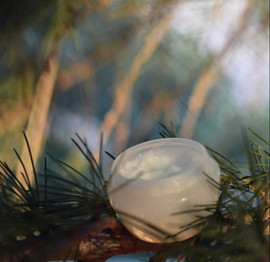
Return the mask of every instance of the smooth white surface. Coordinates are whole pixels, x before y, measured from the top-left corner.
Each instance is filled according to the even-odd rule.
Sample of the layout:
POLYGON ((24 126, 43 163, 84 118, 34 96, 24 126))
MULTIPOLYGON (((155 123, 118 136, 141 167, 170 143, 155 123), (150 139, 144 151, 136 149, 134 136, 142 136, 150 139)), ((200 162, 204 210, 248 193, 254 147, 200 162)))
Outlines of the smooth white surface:
POLYGON ((196 205, 202 205, 215 204, 219 194, 218 190, 209 183, 206 174, 219 183, 220 175, 219 168, 215 161, 209 156, 205 148, 200 144, 192 140, 176 138, 161 139, 154 140, 131 147, 118 156, 114 162, 111 171, 111 175, 108 184, 108 193, 111 203, 125 226, 132 234, 143 240, 150 242, 166 242, 181 241, 190 237, 198 233, 202 228, 191 228, 179 234, 183 227, 197 219, 197 216, 206 216, 211 213, 204 211, 198 211, 190 213, 180 214, 173 214, 180 212, 194 210, 196 205))

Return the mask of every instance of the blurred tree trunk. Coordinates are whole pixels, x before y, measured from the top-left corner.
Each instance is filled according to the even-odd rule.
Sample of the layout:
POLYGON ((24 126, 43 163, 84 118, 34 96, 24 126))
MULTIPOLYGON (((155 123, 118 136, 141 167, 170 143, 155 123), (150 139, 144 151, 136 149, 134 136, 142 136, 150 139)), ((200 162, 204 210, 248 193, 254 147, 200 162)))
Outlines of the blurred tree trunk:
MULTIPOLYGON (((38 80, 36 87, 36 91, 32 105, 31 111, 29 117, 27 126, 25 132, 28 138, 31 143, 31 150, 33 158, 33 163, 36 164, 41 151, 47 136, 46 127, 47 129, 47 119, 53 92, 58 71, 59 66, 57 60, 56 56, 56 52, 52 52, 48 57, 47 61, 43 70, 38 80)), ((29 175, 30 184, 33 185, 34 181, 34 173, 30 170, 33 170, 32 165, 30 157, 23 159, 25 165, 25 169, 29 171, 28 175, 29 175)), ((23 168, 19 165, 17 168, 17 175, 21 183, 28 188, 21 174, 23 168)), ((29 155, 28 149, 26 144, 24 143, 21 154, 23 157, 29 155)))

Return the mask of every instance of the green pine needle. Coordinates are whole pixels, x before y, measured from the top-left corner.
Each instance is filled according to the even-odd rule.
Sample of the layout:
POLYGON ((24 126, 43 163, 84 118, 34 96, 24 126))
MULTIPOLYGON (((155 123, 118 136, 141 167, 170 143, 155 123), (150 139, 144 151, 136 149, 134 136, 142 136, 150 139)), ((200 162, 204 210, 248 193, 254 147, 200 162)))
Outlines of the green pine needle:
MULTIPOLYGON (((199 217, 191 223, 182 228, 174 235, 170 235, 150 224, 135 217, 129 217, 150 230, 156 232, 157 236, 161 235, 166 239, 173 238, 178 234, 192 227, 203 227, 202 231, 197 235, 185 241, 166 244, 166 248, 162 251, 157 253, 152 259, 172 257, 185 258, 185 261, 229 262, 240 261, 250 262, 257 261, 267 261, 269 241, 269 237, 264 233, 269 223, 269 219, 265 216, 269 207, 269 144, 252 130, 249 131, 253 138, 248 138, 247 134, 243 133, 245 148, 248 158, 248 163, 238 163, 230 160, 211 148, 207 148, 209 152, 218 163, 221 170, 221 184, 217 184, 214 180, 206 175, 211 185, 219 188, 220 193, 217 205, 198 205, 185 212, 208 211, 210 215, 206 217, 199 217)), ((44 171, 37 172, 32 160, 32 167, 35 177, 34 185, 30 184, 28 173, 18 152, 14 150, 23 170, 22 177, 25 187, 18 179, 7 163, 0 161, 0 223, 4 226, 0 232, 0 261, 7 259, 15 262, 20 251, 17 246, 22 248, 29 238, 33 238, 33 233, 38 231, 41 237, 37 240, 44 244, 54 239, 61 238, 64 232, 75 225, 83 223, 97 215, 108 214, 114 216, 115 212, 109 204, 106 188, 106 182, 102 173, 102 137, 98 162, 84 140, 76 133, 77 140, 71 139, 75 145, 85 159, 89 166, 90 174, 84 174, 67 163, 49 156, 50 161, 44 158, 44 171), (51 164, 58 166, 61 170, 56 172, 51 164)), ((172 122, 170 128, 160 124, 164 131, 160 132, 162 137, 176 137, 176 132, 172 122)), ((31 150, 27 138, 24 134, 31 160, 31 150)), ((177 212, 171 215, 179 216, 183 213, 177 212)))

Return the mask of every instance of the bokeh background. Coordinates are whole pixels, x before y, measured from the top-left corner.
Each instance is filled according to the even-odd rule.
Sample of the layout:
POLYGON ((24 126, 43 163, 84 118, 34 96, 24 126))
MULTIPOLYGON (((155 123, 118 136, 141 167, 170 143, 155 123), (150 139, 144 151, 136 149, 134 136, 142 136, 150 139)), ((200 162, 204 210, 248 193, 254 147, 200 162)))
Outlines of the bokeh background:
MULTIPOLYGON (((243 158, 241 127, 250 127, 264 138, 269 140, 269 2, 265 0, 151 0, 88 0, 66 1, 62 0, 16 1, 1 1, 0 19, 0 158, 16 168, 18 162, 12 150, 15 146, 27 162, 28 157, 21 130, 25 130, 31 145, 35 161, 47 153, 67 162, 80 170, 84 170, 87 164, 70 139, 76 132, 87 139, 90 148, 98 156, 100 136, 102 132, 104 149, 116 156, 123 150, 137 143, 160 137, 159 133, 162 129, 159 122, 169 126, 172 121, 179 136, 194 139, 213 148, 231 159, 239 160, 243 158)), ((104 165, 109 166, 110 158, 104 155, 104 165)))

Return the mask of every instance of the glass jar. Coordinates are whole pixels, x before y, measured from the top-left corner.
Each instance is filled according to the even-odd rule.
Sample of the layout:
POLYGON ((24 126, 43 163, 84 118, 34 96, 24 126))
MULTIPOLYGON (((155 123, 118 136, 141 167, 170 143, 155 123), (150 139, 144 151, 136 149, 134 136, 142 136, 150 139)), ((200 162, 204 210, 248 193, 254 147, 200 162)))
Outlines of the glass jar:
POLYGON ((218 185, 220 180, 220 171, 218 166, 214 159, 209 156, 204 146, 199 143, 189 139, 175 138, 167 138, 165 139, 159 139, 139 144, 128 149, 119 155, 115 160, 112 166, 107 188, 109 198, 112 206, 121 220, 124 226, 134 235, 142 240, 150 242, 159 243, 181 241, 191 237, 198 233, 202 228, 201 226, 195 227, 187 227, 200 218, 210 215, 210 211, 202 210, 202 207, 212 205, 213 211, 219 195, 218 185))

